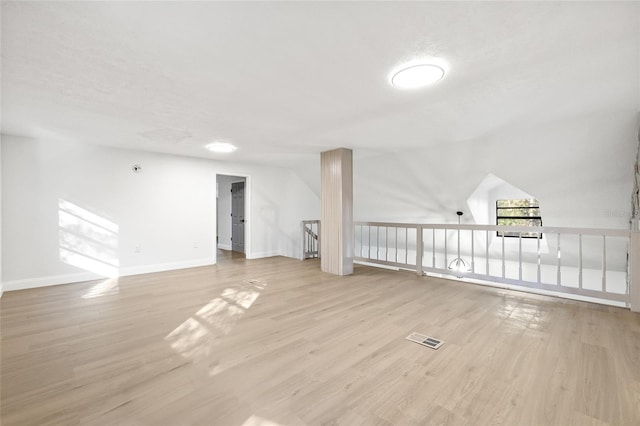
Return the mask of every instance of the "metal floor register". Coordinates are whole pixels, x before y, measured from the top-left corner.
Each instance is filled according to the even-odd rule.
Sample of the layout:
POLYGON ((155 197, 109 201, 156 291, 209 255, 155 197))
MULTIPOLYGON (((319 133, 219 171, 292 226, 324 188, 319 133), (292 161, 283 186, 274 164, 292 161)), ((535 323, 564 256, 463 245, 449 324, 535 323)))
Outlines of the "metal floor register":
POLYGON ((438 349, 444 342, 440 340, 418 333, 414 332, 405 338, 408 340, 433 349, 438 349))

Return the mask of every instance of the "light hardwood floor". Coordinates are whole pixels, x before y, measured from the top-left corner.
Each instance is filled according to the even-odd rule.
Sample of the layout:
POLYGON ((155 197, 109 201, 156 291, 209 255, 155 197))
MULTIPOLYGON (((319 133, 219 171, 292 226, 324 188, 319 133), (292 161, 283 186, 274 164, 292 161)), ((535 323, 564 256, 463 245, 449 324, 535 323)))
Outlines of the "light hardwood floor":
POLYGON ((1 420, 3 425, 85 424, 108 425, 351 425, 468 424, 541 425, 640 425, 640 315, 622 309, 569 301, 359 266, 353 276, 341 277, 320 273, 318 262, 276 258, 250 260, 222 256, 217 266, 5 293, 1 300, 1 420), (437 352, 403 339, 414 330, 446 341, 437 352))

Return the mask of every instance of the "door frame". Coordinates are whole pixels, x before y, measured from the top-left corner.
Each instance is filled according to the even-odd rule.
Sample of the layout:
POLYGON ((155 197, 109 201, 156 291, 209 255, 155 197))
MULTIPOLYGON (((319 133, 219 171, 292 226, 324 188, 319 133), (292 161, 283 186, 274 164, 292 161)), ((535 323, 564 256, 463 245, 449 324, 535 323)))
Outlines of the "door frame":
MULTIPOLYGON (((229 176, 243 178, 245 179, 245 191, 244 195, 245 213, 244 242, 245 253, 245 258, 250 259, 252 258, 251 243, 252 222, 251 217, 251 196, 252 192, 251 177, 248 173, 224 172, 216 172, 215 176, 216 186, 216 192, 218 189, 217 182, 218 176, 229 176)), ((214 245, 214 253, 216 253, 217 247, 217 224, 218 219, 217 214, 218 198, 216 197, 216 201, 215 224, 214 228, 215 232, 214 245)))
POLYGON ((245 202, 245 195, 246 179, 242 178, 237 181, 232 181, 231 183, 231 251, 240 252, 246 256, 246 249, 244 245, 245 241, 245 226, 246 222, 245 209, 246 209, 245 202), (242 197, 241 196, 242 207, 236 200, 237 195, 234 188, 243 190, 241 191, 242 197), (237 238, 240 234, 236 235, 237 231, 237 228, 241 228, 242 242, 239 242, 239 237, 237 240, 233 238, 237 238), (241 221, 236 220, 240 216, 242 217, 241 221), (239 215, 241 209, 243 215, 239 215))

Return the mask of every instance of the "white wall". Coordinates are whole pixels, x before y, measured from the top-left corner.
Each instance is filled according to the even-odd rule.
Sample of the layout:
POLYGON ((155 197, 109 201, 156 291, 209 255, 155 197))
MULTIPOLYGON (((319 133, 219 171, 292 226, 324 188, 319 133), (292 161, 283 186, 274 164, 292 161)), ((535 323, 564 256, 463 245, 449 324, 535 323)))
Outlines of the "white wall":
MULTIPOLYGON (((301 220, 320 217, 320 198, 290 170, 280 169, 265 169, 254 166, 256 170, 278 170, 271 173, 252 174, 247 183, 250 188, 251 198, 250 202, 251 218, 251 241, 252 253, 246 253, 247 257, 251 258, 283 254, 289 257, 302 258, 301 231, 301 220)), ((223 174, 234 175, 244 175, 246 174, 229 172, 223 174)))
POLYGON ((299 257, 299 221, 319 215, 319 198, 289 170, 141 152, 77 144, 67 144, 3 136, 2 172, 2 229, 2 272, 6 290, 96 278, 95 269, 105 275, 114 267, 119 275, 215 263, 215 190, 216 174, 238 174, 250 176, 252 188, 251 211, 251 251, 248 258, 276 255, 299 257), (131 169, 133 164, 142 165, 142 173, 134 174, 131 169))
POLYGON ((566 119, 543 128, 532 128, 523 123, 516 127, 468 141, 445 143, 416 150, 354 160, 354 220, 385 221, 456 222, 456 210, 464 210, 463 223, 475 223, 466 202, 469 197, 488 174, 493 174, 537 198, 541 205, 544 226, 623 228, 628 230, 630 217, 634 159, 637 146, 636 135, 638 127, 638 114, 594 112, 593 116, 566 119))
MULTIPOLYGON (((466 141, 444 143, 415 150, 372 156, 354 156, 354 220, 429 223, 457 223, 456 211, 463 211, 462 223, 495 225, 495 200, 499 197, 519 197, 526 193, 536 197, 540 203, 543 226, 629 229, 632 187, 634 179, 634 163, 637 150, 638 114, 615 111, 596 111, 590 116, 573 117, 541 127, 533 127, 524 122, 515 124, 498 132, 466 141), (489 174, 494 174, 516 188, 492 187, 485 191, 485 200, 471 203, 479 209, 484 209, 484 214, 472 215, 468 201, 489 174)), ((626 266, 626 245, 615 241, 607 241, 608 267, 623 271, 626 266)), ((602 255, 601 242, 584 238, 584 267, 599 268, 602 255)), ((556 241, 545 236, 541 246, 544 263, 556 263, 556 241)), ((562 256, 565 265, 577 264, 577 246, 574 241, 564 241, 562 256)), ((517 256, 517 243, 515 239, 505 241, 508 259, 517 256)), ((313 188, 319 184, 304 168, 297 171, 313 188)), ((528 254, 537 252, 534 241, 528 240, 523 243, 523 251, 528 254)), ((469 257, 470 241, 462 237, 462 255, 469 257)), ((483 237, 476 236, 476 249, 484 249, 483 237)), ((450 233, 448 240, 449 248, 456 242, 455 233, 450 233)), ((501 248, 492 234, 492 252, 501 248)))
POLYGON ((235 176, 217 175, 218 191, 218 248, 226 250, 232 250, 232 221, 231 217, 232 207, 231 184, 237 182, 244 182, 246 178, 237 177, 235 176))
MULTIPOLYGON (((2 139, 4 135, 0 134, 0 243, 2 240, 2 207, 1 209, 2 203, 2 154, 2 139)), ((4 288, 2 278, 2 244, 0 244, 0 297, 2 297, 3 292, 4 288)))

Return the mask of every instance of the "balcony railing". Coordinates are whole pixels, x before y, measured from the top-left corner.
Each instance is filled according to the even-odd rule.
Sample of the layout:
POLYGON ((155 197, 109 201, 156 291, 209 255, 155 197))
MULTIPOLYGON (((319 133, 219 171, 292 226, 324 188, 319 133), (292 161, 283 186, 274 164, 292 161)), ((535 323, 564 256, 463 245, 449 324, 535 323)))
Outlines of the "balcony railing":
POLYGON ((385 265, 415 271, 419 274, 427 273, 479 280, 594 298, 626 305, 629 301, 628 266, 627 262, 630 243, 631 231, 621 230, 544 227, 523 227, 480 225, 418 224, 371 222, 355 222, 354 261, 385 265), (529 238, 533 233, 539 238, 529 238))
POLYGON ((320 256, 320 241, 319 237, 320 233, 320 220, 307 220, 301 222, 302 228, 302 259, 319 258, 320 256))
MULTIPOLYGON (((635 311, 640 311, 640 231, 582 228, 496 226, 492 225, 421 224, 377 222, 354 222, 353 261, 413 271, 420 275, 448 276, 486 284, 514 287, 521 290, 554 294, 571 298, 630 307, 635 311)), ((303 221, 302 225, 303 233, 303 258, 320 257, 320 221, 303 221)))

